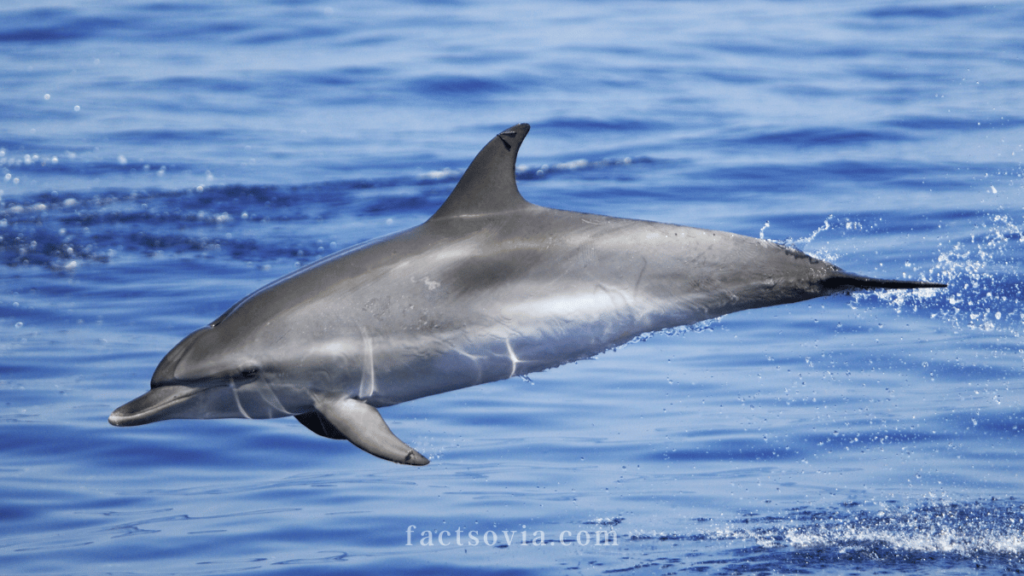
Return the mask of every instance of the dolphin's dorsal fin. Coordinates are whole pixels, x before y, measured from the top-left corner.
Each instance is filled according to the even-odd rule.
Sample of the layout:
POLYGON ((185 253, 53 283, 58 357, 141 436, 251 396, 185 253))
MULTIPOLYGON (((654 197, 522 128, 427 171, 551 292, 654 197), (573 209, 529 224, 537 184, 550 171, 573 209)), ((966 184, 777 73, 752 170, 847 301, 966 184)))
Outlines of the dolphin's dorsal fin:
POLYGON ((436 213, 432 216, 431 220, 458 217, 478 216, 512 211, 531 206, 520 194, 516 185, 515 166, 518 151, 530 128, 528 124, 523 123, 509 128, 495 136, 479 153, 467 169, 449 197, 436 213))

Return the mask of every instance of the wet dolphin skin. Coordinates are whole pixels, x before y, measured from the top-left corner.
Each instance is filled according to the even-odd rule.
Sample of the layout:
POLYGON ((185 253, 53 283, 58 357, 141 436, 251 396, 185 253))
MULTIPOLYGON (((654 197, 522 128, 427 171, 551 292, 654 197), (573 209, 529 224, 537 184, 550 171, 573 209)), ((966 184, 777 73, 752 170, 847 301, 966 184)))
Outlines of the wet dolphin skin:
POLYGON ((525 201, 516 186, 514 161, 530 126, 522 123, 497 134, 478 154, 441 208, 422 225, 373 243, 334 254, 294 272, 247 296, 210 324, 189 335, 166 355, 153 374, 150 391, 115 410, 108 421, 119 427, 183 418, 267 418, 294 416, 310 430, 328 438, 345 439, 373 455, 399 463, 424 466, 429 461, 392 434, 377 408, 457 389, 539 371, 598 354, 646 332, 695 323, 740 310, 784 304, 851 290, 937 288, 943 284, 864 278, 782 245, 732 233, 544 208, 525 201))

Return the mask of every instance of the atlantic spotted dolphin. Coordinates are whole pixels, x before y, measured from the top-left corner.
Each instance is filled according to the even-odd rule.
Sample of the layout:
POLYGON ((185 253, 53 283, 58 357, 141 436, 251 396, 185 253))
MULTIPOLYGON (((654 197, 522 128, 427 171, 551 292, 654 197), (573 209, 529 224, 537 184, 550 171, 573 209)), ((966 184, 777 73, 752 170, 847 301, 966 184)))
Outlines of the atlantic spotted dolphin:
POLYGON ((869 278, 855 275, 789 247, 731 233, 551 209, 529 203, 518 193, 514 161, 530 126, 521 123, 498 134, 478 154, 441 208, 421 225, 388 238, 331 255, 278 280, 242 299, 210 324, 189 335, 166 355, 153 374, 150 391, 114 411, 108 421, 115 426, 130 426, 177 418, 268 418, 292 416, 319 435, 349 441, 373 455, 403 464, 424 465, 429 461, 393 434, 376 409, 427 396, 538 371, 595 355, 651 331, 691 324, 741 310, 790 303, 851 290, 937 288, 943 284, 869 278))

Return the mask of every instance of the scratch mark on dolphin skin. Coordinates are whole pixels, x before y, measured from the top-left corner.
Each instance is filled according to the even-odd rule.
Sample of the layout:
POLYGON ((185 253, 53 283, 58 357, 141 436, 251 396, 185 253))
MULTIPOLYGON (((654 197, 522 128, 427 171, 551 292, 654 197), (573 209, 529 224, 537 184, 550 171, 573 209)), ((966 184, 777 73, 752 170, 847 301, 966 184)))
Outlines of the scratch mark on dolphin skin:
POLYGON ((362 374, 359 391, 359 398, 364 399, 373 395, 376 389, 375 375, 374 370, 374 361, 373 344, 372 339, 367 330, 364 326, 360 326, 360 329, 364 345, 362 374))
POLYGON ((641 257, 643 264, 634 286, 633 296, 636 298, 639 296, 640 286, 642 279, 647 267, 648 263, 646 257, 641 257))
MULTIPOLYGON (((260 383, 262 384, 251 384, 257 393, 270 407, 273 410, 279 411, 280 414, 290 415, 294 414, 285 407, 277 393, 272 386, 260 383)), ((273 414, 273 412, 269 412, 268 413, 273 414)))
POLYGON ((510 341, 507 338, 505 341, 508 352, 509 358, 512 364, 512 369, 508 377, 510 378, 516 375, 516 373, 518 366, 521 362, 517 356, 511 345, 510 341))
POLYGON ((471 353, 460 347, 454 350, 454 352, 466 358, 474 367, 476 371, 476 375, 478 378, 483 376, 484 372, 481 364, 485 357, 480 355, 471 353))
POLYGON ((233 380, 229 382, 229 386, 231 390, 237 407, 240 413, 247 419, 254 419, 247 412, 244 408, 239 396, 238 389, 233 380))
POLYGON ((505 140, 504 136, 509 136, 514 138, 518 133, 515 131, 506 131, 499 134, 498 136, 504 146, 506 150, 511 150, 511 145, 505 140))

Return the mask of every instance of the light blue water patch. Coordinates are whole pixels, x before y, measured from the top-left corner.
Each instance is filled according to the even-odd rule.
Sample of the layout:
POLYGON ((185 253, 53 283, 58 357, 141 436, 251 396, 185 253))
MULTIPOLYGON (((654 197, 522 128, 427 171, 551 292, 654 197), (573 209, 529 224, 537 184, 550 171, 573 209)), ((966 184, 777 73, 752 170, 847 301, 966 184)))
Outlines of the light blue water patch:
POLYGON ((8 2, 0 10, 0 458, 0 561, 4 572, 51 574, 409 573, 522 574, 1006 573, 1020 571, 1024 527, 1021 456, 1024 217, 1023 10, 1015 3, 691 3, 435 4, 248 3, 245 7, 125 1, 101 4, 8 2), (433 461, 423 470, 397 466, 312 434, 293 419, 165 422, 123 430, 105 422, 111 410, 145 391, 157 363, 174 344, 262 285, 332 252, 419 224, 440 206, 474 155, 495 133, 520 121, 533 125, 516 169, 523 197, 540 205, 717 229, 775 240, 870 276, 946 281, 948 289, 850 295, 734 314, 692 329, 649 335, 603 355, 538 374, 430 397, 382 410, 392 430, 433 461))

